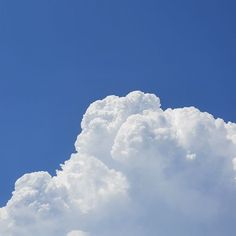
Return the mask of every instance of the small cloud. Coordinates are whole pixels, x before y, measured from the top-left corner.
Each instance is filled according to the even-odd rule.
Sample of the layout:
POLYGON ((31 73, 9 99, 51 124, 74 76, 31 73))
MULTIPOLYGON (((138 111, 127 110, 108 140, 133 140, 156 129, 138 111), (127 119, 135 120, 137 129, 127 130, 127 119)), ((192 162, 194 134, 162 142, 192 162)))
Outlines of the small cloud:
POLYGON ((72 231, 68 233, 67 236, 89 236, 86 232, 80 231, 72 231))
POLYGON ((186 156, 187 159, 190 160, 195 160, 196 158, 196 154, 194 153, 188 153, 186 156))

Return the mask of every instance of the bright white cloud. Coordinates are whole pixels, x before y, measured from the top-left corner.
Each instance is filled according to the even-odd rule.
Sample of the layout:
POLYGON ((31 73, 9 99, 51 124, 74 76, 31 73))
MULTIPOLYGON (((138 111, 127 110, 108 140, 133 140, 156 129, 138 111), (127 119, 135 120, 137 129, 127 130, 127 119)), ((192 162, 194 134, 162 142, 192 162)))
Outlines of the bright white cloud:
POLYGON ((46 172, 39 172, 26 174, 16 181, 14 193, 6 206, 0 209, 0 235, 9 236, 82 236, 109 236, 158 235, 163 236, 176 235, 235 235, 233 224, 235 220, 236 200, 235 165, 236 161, 236 123, 226 123, 221 119, 216 119, 210 114, 201 112, 195 107, 161 110, 159 98, 152 94, 145 94, 137 91, 129 94, 125 97, 109 96, 90 105, 82 120, 82 131, 75 142, 76 152, 61 167, 56 176, 51 176, 46 172))

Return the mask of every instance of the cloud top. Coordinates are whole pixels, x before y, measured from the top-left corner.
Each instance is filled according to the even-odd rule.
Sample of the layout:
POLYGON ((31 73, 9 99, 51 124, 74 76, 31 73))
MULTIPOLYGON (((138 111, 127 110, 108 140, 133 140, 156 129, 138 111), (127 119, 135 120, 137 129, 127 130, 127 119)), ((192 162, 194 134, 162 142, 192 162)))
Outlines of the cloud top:
POLYGON ((83 131, 78 135, 75 145, 76 150, 57 172, 56 176, 51 176, 46 172, 39 172, 26 174, 16 181, 15 188, 12 197, 4 207, 0 209, 0 235, 9 236, 49 236, 53 235, 62 236, 151 235, 224 235, 234 235, 233 227, 235 206, 236 134, 236 123, 226 123, 221 119, 215 119, 211 114, 200 111, 193 107, 161 110, 160 99, 153 94, 146 94, 136 90, 124 97, 110 96, 91 104, 84 115, 81 125, 83 131))

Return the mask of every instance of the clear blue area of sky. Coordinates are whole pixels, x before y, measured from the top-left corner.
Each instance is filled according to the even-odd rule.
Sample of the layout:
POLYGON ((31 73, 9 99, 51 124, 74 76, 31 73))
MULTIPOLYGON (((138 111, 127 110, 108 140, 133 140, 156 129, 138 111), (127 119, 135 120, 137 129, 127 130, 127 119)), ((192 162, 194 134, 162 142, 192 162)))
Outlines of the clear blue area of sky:
POLYGON ((183 0, 179 1, 153 0, 121 0, 117 1, 105 0, 72 0, 68 1, 56 0, 47 1, 17 0, 0 0, 0 159, 1 163, 0 180, 0 204, 3 205, 10 197, 16 179, 26 172, 46 170, 54 174, 60 163, 69 158, 70 153, 74 150, 73 144, 77 135, 80 131, 80 121, 88 105, 93 101, 110 94, 123 95, 133 90, 140 90, 157 94, 161 99, 163 107, 180 107, 193 105, 227 121, 236 121, 236 6, 236 1, 214 0, 183 0))

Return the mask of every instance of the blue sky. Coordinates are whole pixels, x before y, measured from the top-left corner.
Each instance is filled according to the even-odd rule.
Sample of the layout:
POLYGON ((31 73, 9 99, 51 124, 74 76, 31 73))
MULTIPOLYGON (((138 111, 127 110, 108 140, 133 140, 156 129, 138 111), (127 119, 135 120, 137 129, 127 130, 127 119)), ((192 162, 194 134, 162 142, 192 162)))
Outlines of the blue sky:
POLYGON ((10 196, 13 189, 15 180, 25 173, 40 170, 47 170, 53 174, 60 164, 66 160, 74 149, 73 144, 80 129, 80 122, 83 114, 90 103, 109 94, 124 95, 133 90, 140 90, 157 94, 161 99, 163 107, 180 107, 193 105, 216 116, 232 121, 236 121, 236 97, 235 93, 236 59, 236 28, 235 1, 210 0, 200 1, 148 1, 132 0, 110 1, 106 0, 56 1, 12 1, 2 0, 0 4, 0 106, 1 110, 0 123, 0 155, 1 159, 0 186, 0 202, 2 206, 10 196))

